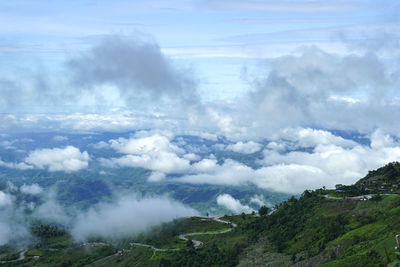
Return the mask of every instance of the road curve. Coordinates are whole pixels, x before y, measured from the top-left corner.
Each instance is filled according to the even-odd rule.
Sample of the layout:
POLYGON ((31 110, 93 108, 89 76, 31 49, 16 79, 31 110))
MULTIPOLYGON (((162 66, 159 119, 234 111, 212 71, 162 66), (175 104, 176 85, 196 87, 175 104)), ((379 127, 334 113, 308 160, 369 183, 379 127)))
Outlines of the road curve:
POLYGON ((14 260, 4 261, 0 261, 1 264, 6 263, 8 263, 20 261, 25 259, 25 254, 27 251, 28 250, 24 250, 19 253, 19 258, 14 260))
MULTIPOLYGON (((372 198, 374 196, 378 194, 368 194, 356 196, 350 197, 345 197, 347 196, 341 197, 333 197, 326 194, 325 196, 324 194, 324 198, 334 200, 341 200, 345 199, 356 200, 368 200, 372 198)), ((387 196, 396 195, 398 194, 379 194, 382 196, 387 196)))
MULTIPOLYGON (((232 231, 236 226, 237 228, 237 224, 229 222, 230 221, 220 220, 221 216, 216 216, 218 217, 212 217, 213 220, 222 223, 226 224, 230 224, 232 227, 228 229, 223 231, 213 232, 200 232, 186 233, 180 234, 179 233, 178 238, 182 240, 187 241, 189 236, 202 235, 223 234, 232 231)), ((132 247, 133 245, 145 247, 153 249, 155 251, 176 251, 181 249, 179 248, 164 249, 156 248, 156 247, 152 245, 134 242, 130 243, 132 247)), ((202 245, 204 243, 198 240, 191 239, 194 245, 195 249, 196 249, 202 245)), ((199 217, 202 218, 210 218, 208 217, 199 217)))

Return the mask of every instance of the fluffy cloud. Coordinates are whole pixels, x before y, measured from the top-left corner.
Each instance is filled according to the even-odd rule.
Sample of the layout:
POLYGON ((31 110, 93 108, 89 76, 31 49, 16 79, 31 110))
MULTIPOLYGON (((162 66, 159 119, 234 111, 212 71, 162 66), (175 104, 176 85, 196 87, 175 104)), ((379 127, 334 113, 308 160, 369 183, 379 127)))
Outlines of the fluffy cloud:
POLYGON ((47 193, 43 199, 43 203, 35 208, 33 214, 34 217, 48 221, 54 223, 54 222, 58 223, 62 225, 70 225, 73 219, 71 215, 67 214, 66 210, 57 202, 56 196, 56 192, 54 188, 51 188, 47 193))
POLYGON ((75 223, 72 229, 72 234, 76 239, 81 240, 91 236, 101 236, 111 238, 117 238, 129 236, 147 230, 151 227, 161 223, 166 222, 179 217, 197 215, 196 211, 166 197, 159 197, 138 199, 137 197, 128 195, 120 197, 115 203, 102 203, 84 213, 78 215, 75 223))
POLYGON ((20 191, 23 193, 28 194, 35 195, 39 194, 43 192, 43 188, 41 187, 37 184, 33 184, 29 185, 24 184, 20 187, 20 191))
POLYGON ((0 191, 0 207, 4 207, 8 206, 12 204, 12 198, 9 194, 5 193, 2 191, 0 191))
POLYGON ((193 174, 187 174, 173 180, 184 182, 196 184, 211 184, 234 185, 241 185, 249 181, 255 171, 252 168, 230 159, 225 160, 225 162, 221 165, 217 164, 216 160, 209 159, 205 159, 195 164, 194 163, 193 168, 196 172, 193 174))
POLYGON ((343 138, 326 131, 307 129, 294 129, 290 131, 284 131, 283 139, 272 142, 275 146, 267 146, 263 153, 265 157, 258 162, 261 166, 255 169, 228 158, 220 164, 214 159, 204 159, 191 165, 191 172, 172 180, 183 182, 197 184, 244 185, 248 183, 256 185, 261 188, 269 190, 294 194, 300 193, 307 189, 315 189, 324 186, 331 188, 338 183, 349 184, 353 183, 365 175, 368 171, 379 167, 390 162, 400 160, 400 144, 389 135, 385 134, 380 130, 375 131, 370 138, 371 145, 364 145, 343 138))
POLYGON ((0 218, 0 245, 4 245, 9 243, 12 241, 13 244, 17 244, 18 245, 22 243, 26 244, 29 239, 30 236, 29 231, 24 225, 6 220, 5 218, 0 218))
POLYGON ((0 160, 0 166, 17 169, 23 170, 32 169, 46 169, 50 171, 57 171, 74 172, 88 167, 89 155, 86 151, 82 152, 77 148, 72 146, 67 146, 63 148, 43 149, 37 149, 30 152, 23 162, 16 163, 12 162, 7 162, 0 160))
POLYGON ((6 162, 0 159, 0 166, 7 167, 7 168, 11 168, 23 170, 31 169, 34 167, 23 162, 17 163, 10 162, 6 162))
POLYGON ((289 55, 266 61, 264 74, 253 80, 252 84, 256 90, 250 93, 251 107, 257 107, 249 112, 260 124, 256 123, 267 132, 267 128, 274 130, 284 127, 312 127, 348 130, 355 130, 367 132, 372 130, 378 125, 394 133, 397 126, 392 125, 393 118, 399 115, 398 104, 393 102, 393 88, 396 88, 397 79, 393 74, 398 70, 392 69, 374 54, 370 53, 362 55, 348 55, 344 56, 327 53, 315 47, 307 47, 298 51, 298 55, 289 55), (356 98, 358 101, 341 101, 349 98, 356 98))
POLYGON ((263 195, 255 195, 250 198, 250 203, 256 204, 256 205, 260 207, 265 205, 268 206, 272 206, 271 204, 266 201, 263 195))
POLYGON ((227 146, 226 149, 229 150, 240 153, 247 154, 251 154, 260 151, 262 147, 262 145, 258 143, 252 141, 244 142, 244 143, 240 141, 239 142, 227 146))
POLYGON ((154 153, 162 151, 166 152, 175 153, 183 153, 183 150, 176 146, 170 143, 170 139, 167 136, 158 134, 154 134, 154 135, 137 138, 132 138, 128 139, 120 138, 116 140, 110 140, 110 146, 119 152, 125 154, 129 154, 140 155, 150 153, 154 153))
POLYGON ((295 164, 279 164, 272 166, 268 166, 255 169, 230 159, 226 159, 224 163, 220 165, 215 162, 209 166, 207 171, 193 174, 188 174, 172 180, 176 181, 197 184, 206 184, 229 185, 238 186, 248 184, 254 184, 261 188, 274 191, 296 194, 302 192, 306 189, 310 189, 319 188, 327 184, 332 185, 332 181, 327 178, 331 178, 318 168, 310 166, 295 164))
POLYGON ((30 236, 28 229, 23 223, 24 219, 19 211, 19 207, 16 206, 14 202, 15 198, 11 195, 0 190, 0 242, 0 246, 12 242, 15 244, 19 244, 26 243, 30 236))
POLYGON ((148 181, 151 182, 158 182, 163 180, 167 177, 166 176, 164 173, 160 172, 152 172, 150 176, 148 177, 148 181))
MULTIPOLYGON (((136 195, 125 193, 121 193, 111 201, 101 202, 90 208, 89 210, 83 211, 75 207, 71 207, 67 208, 60 205, 57 201, 55 187, 40 195, 41 201, 36 203, 23 201, 16 204, 16 198, 10 193, 0 192, 0 235, 0 246, 12 242, 16 244, 26 245, 29 241, 31 237, 29 230, 30 222, 25 211, 28 209, 32 211, 31 218, 42 220, 52 223, 57 223, 68 228, 77 240, 84 240, 88 237, 93 236, 99 236, 107 238, 123 238, 130 235, 134 235, 147 230, 156 225, 184 216, 194 216, 199 214, 197 211, 178 202, 166 196, 158 196, 141 198, 136 195)), ((10 184, 8 190, 13 192, 19 189, 10 184)))
POLYGON ((30 165, 36 168, 43 169, 47 169, 50 171, 60 171, 71 172, 78 171, 82 169, 87 168, 89 159, 89 155, 86 151, 82 152, 77 148, 72 146, 68 146, 64 148, 42 149, 35 150, 29 153, 29 155, 25 159, 26 164, 30 165))
POLYGON ((335 135, 328 131, 318 129, 304 128, 290 128, 288 129, 284 129, 280 132, 279 137, 280 139, 284 139, 288 141, 291 141, 296 143, 298 147, 302 147, 305 148, 309 147, 313 147, 317 145, 331 145, 329 144, 337 145, 343 147, 354 147, 357 143, 351 140, 348 140, 341 137, 335 135))
POLYGON ((249 213, 254 210, 253 209, 246 205, 242 205, 239 200, 236 199, 231 196, 232 195, 226 194, 222 194, 217 197, 217 204, 231 211, 236 214, 244 212, 247 213, 249 213))
POLYGON ((150 36, 142 34, 137 34, 134 36, 124 36, 110 35, 102 38, 86 53, 69 60, 66 65, 71 75, 73 83, 72 87, 79 87, 96 95, 99 99, 108 100, 106 95, 102 95, 98 89, 101 88, 120 97, 127 106, 136 106, 145 104, 149 102, 166 100, 173 102, 190 105, 198 102, 197 85, 195 81, 190 75, 188 70, 180 70, 175 67, 168 58, 163 55, 157 43, 150 36))
POLYGON ((163 136, 159 134, 150 134, 152 135, 137 138, 133 137, 129 138, 130 139, 121 138, 109 141, 110 146, 119 152, 127 155, 118 158, 106 159, 100 159, 100 162, 104 165, 110 167, 115 167, 119 166, 124 167, 139 167, 148 169, 156 172, 171 173, 183 173, 189 169, 190 165, 190 160, 180 156, 177 154, 183 154, 184 150, 171 143, 169 138, 167 136, 163 136))
POLYGON ((148 169, 154 171, 168 173, 182 173, 186 171, 189 167, 189 160, 184 159, 177 156, 176 154, 163 151, 158 152, 140 155, 129 155, 123 156, 119 158, 105 159, 103 158, 99 160, 104 166, 109 167, 132 167, 143 168, 148 169))

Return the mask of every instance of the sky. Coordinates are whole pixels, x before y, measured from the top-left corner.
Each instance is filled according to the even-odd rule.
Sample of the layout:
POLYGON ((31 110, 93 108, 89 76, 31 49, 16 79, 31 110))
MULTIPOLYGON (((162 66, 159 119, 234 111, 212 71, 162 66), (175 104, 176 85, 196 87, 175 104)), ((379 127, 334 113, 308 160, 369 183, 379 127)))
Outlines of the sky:
MULTIPOLYGON (((276 1, 261 0, 135 1, 15 1, 0 2, 0 130, 2 134, 33 131, 86 133, 106 131, 120 132, 145 130, 145 136, 133 136, 129 139, 105 140, 101 145, 119 152, 121 157, 93 159, 87 152, 72 146, 62 146, 26 151, 26 157, 20 162, 7 162, 0 159, 0 166, 22 169, 37 168, 58 171, 74 172, 88 167, 92 159, 110 167, 142 167, 153 171, 149 181, 160 181, 172 174, 180 173, 179 182, 239 185, 250 181, 261 188, 297 194, 304 189, 337 182, 352 183, 370 170, 390 161, 400 160, 400 124, 396 123, 400 115, 400 26, 400 5, 398 1, 340 1, 298 0, 276 1), (246 154, 262 151, 261 168, 255 169, 230 159, 220 164, 211 156, 202 159, 172 142, 180 135, 192 135, 214 140, 222 136, 232 143, 220 149, 246 154), (151 150, 133 151, 131 146, 146 147, 149 142, 151 150)), ((219 202, 236 204, 225 195, 219 202)))
MULTIPOLYGON (((46 94, 45 90, 70 90, 70 83, 61 89, 53 87, 61 87, 59 79, 65 78, 65 62, 90 50, 100 42, 105 36, 116 35, 126 38, 150 39, 159 46, 161 52, 174 66, 191 72, 197 82, 198 90, 205 102, 242 96, 253 89, 248 81, 254 75, 261 76, 258 70, 260 62, 291 54, 306 46, 315 46, 326 52, 343 55, 355 53, 377 52, 384 57, 393 57, 393 45, 397 48, 399 35, 398 24, 399 20, 398 16, 399 4, 395 1, 278 1, 238 1, 234 0, 212 1, 99 1, 16 1, 0 3, 0 56, 1 64, 0 73, 5 81, 23 80, 27 78, 38 79, 36 87, 52 87, 39 89, 37 94, 46 94), (48 76, 57 77, 52 85, 48 76)), ((34 100, 28 106, 13 98, 21 106, 15 110, 33 109, 41 112, 45 108, 51 111, 58 110, 49 98, 44 104, 34 100)), ((10 91, 10 85, 4 84, 1 91, 10 91)), ((78 110, 84 109, 85 103, 79 103, 78 110)), ((121 106, 117 100, 110 105, 121 106)), ((30 87, 24 83, 18 85, 30 87)), ((63 104, 72 106, 71 102, 63 104)))

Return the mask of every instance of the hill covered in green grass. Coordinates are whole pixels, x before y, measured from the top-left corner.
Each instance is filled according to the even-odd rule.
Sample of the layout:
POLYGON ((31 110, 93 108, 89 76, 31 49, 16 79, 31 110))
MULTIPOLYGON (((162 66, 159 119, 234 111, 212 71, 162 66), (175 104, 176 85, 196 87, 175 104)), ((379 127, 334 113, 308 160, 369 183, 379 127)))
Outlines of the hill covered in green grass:
MULTIPOLYGON (((0 258, 4 266, 188 266, 388 266, 396 266, 397 257, 395 235, 400 234, 400 196, 393 191, 389 194, 375 194, 369 199, 346 197, 327 197, 336 190, 319 189, 314 191, 306 191, 298 198, 293 197, 277 206, 275 210, 268 215, 246 214, 231 216, 225 216, 220 219, 197 217, 183 218, 153 228, 149 231, 140 235, 128 236, 122 240, 105 240, 94 237, 86 243, 80 243, 73 240, 67 231, 54 226, 34 225, 31 230, 37 239, 24 251, 10 247, 1 247, 0 258), (193 233, 185 237, 191 241, 182 240, 179 235, 193 233)), ((363 185, 372 178, 377 189, 388 185, 388 180, 395 184, 399 181, 398 170, 399 163, 392 163, 372 172, 353 186, 363 185)))

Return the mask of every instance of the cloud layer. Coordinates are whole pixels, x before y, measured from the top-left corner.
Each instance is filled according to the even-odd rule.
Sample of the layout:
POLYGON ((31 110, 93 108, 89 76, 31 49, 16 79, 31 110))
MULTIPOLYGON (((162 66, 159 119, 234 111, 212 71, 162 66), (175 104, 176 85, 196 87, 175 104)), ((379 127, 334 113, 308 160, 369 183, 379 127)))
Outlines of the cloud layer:
MULTIPOLYGON (((21 162, 16 163, 12 162, 7 162, 0 159, 0 166, 22 170, 33 169, 44 169, 52 172, 56 171, 73 172, 79 171, 88 167, 88 164, 90 159, 89 155, 87 151, 82 152, 77 148, 73 146, 67 146, 63 148, 41 149, 37 149, 30 151, 27 157, 21 162)), ((26 187, 25 190, 31 190, 33 193, 36 189, 32 187, 26 187)))
POLYGON ((126 155, 118 158, 106 159, 99 159, 104 166, 113 167, 142 167, 153 171, 167 173, 183 173, 189 169, 189 160, 179 156, 179 154, 183 154, 184 151, 170 142, 170 137, 157 134, 150 134, 149 136, 137 137, 131 137, 130 139, 120 138, 116 140, 109 140, 109 146, 119 152, 126 155))
POLYGON ((50 171, 60 171, 71 172, 78 171, 82 169, 87 168, 89 159, 90 159, 88 154, 86 151, 82 152, 77 148, 72 146, 68 146, 64 148, 42 149, 35 150, 29 153, 25 160, 25 163, 35 168, 42 169, 46 169, 50 171))
POLYGON ((25 184, 19 188, 15 187, 13 184, 9 184, 7 191, 0 191, 0 211, 2 216, 0 216, 0 245, 7 244, 12 241, 16 244, 24 245, 32 238, 29 230, 30 224, 29 218, 39 219, 48 223, 57 223, 69 229, 75 239, 81 242, 92 236, 115 239, 133 236, 144 231, 148 230, 152 227, 179 217, 199 215, 197 211, 185 205, 166 196, 151 196, 142 198, 132 193, 125 192, 120 194, 110 201, 97 203, 88 210, 84 211, 72 206, 68 208, 61 206, 56 199, 56 191, 52 188, 44 193, 43 188, 36 184, 27 185, 25 184), (25 201, 24 195, 40 194, 39 201, 30 202, 29 198, 25 201), (21 201, 16 202, 16 195, 22 194, 21 201), (30 210, 29 215, 25 211, 30 210))
POLYGON ((161 103, 165 100, 182 104, 196 104, 198 100, 197 89, 197 85, 195 81, 191 76, 189 70, 180 70, 175 67, 166 56, 163 55, 158 45, 151 36, 141 34, 137 34, 129 37, 115 35, 105 36, 88 52, 73 58, 68 61, 66 65, 71 74, 73 85, 78 87, 95 95, 100 99, 107 101, 113 93, 118 95, 124 104, 128 106, 138 106, 147 107, 142 105, 143 103, 156 102, 161 103), (108 90, 110 94, 101 94, 101 91, 106 92, 108 90))
POLYGON ((240 201, 232 197, 231 195, 227 194, 222 194, 217 197, 217 204, 234 213, 237 214, 244 212, 245 213, 249 213, 253 211, 253 209, 246 205, 241 204, 240 201))
POLYGON ((114 203, 104 203, 100 204, 86 212, 78 215, 75 223, 72 229, 72 234, 76 239, 81 240, 91 236, 100 236, 108 238, 120 238, 139 233, 149 229, 153 226, 166 222, 179 217, 198 215, 198 213, 193 209, 185 206, 180 203, 165 197, 159 197, 139 199, 135 196, 124 195, 119 197, 114 203))

